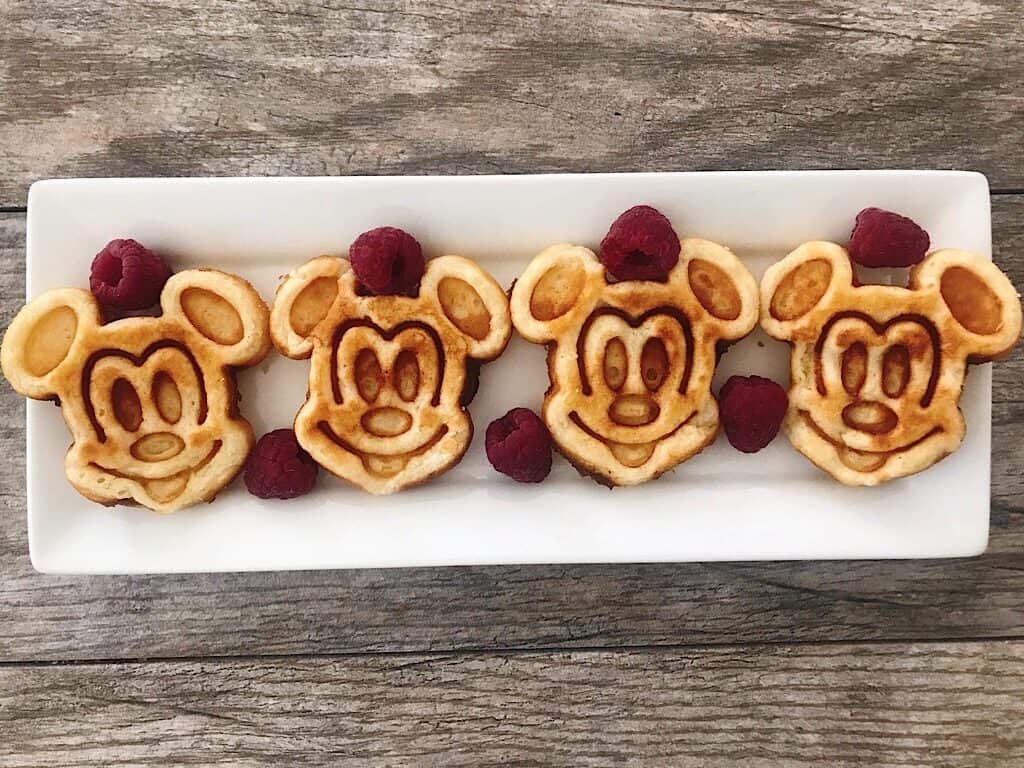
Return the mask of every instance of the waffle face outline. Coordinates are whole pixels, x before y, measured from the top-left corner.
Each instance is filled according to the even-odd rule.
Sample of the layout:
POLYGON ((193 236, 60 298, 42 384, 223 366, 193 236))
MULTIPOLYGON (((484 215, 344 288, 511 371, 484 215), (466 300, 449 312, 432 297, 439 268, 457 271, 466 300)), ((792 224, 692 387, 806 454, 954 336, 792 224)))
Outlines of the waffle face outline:
POLYGON ((285 277, 277 291, 271 313, 271 336, 282 354, 295 359, 311 358, 308 397, 296 415, 294 426, 299 442, 323 468, 371 494, 389 494, 429 480, 458 464, 470 444, 474 428, 463 397, 471 387, 477 365, 500 356, 512 334, 507 298, 493 278, 473 261, 456 255, 429 259, 417 296, 367 295, 359 287, 348 260, 325 255, 309 261, 285 277))
POLYGON ((612 282, 595 254, 584 246, 557 244, 537 254, 516 283, 511 298, 513 325, 526 340, 547 345, 550 387, 544 398, 543 416, 557 447, 579 470, 610 486, 636 485, 654 479, 702 450, 715 439, 719 428, 718 405, 710 389, 720 345, 745 337, 757 323, 758 285, 740 260, 725 247, 700 238, 681 239, 680 259, 663 282, 647 280, 612 282))
POLYGON ((847 485, 872 486, 925 470, 960 447, 967 428, 959 404, 968 365, 997 359, 1009 353, 1021 334, 1021 303, 1009 279, 991 262, 977 254, 955 249, 936 250, 911 270, 908 286, 857 285, 847 251, 836 243, 815 240, 803 244, 767 270, 761 282, 761 325, 769 335, 791 344, 790 406, 782 426, 794 448, 836 479, 847 485))
POLYGON ((71 288, 50 290, 30 302, 19 312, 5 334, 0 359, 4 373, 17 392, 34 399, 58 401, 73 441, 64 459, 66 477, 81 495, 102 504, 134 503, 165 514, 211 499, 241 470, 254 441, 252 428, 239 411, 233 370, 259 363, 269 351, 268 309, 255 289, 242 278, 218 270, 194 269, 172 275, 162 290, 160 317, 129 317, 105 324, 98 303, 89 291, 71 288))

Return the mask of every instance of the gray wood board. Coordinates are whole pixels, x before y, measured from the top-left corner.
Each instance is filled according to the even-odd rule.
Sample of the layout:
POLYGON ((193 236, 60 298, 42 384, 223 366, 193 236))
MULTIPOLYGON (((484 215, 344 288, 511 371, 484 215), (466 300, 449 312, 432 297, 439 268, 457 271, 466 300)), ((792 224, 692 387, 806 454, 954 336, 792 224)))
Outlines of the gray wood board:
MULTIPOLYGON (((598 648, 655 645, 763 642, 1007 637, 1024 635, 1024 461, 1024 356, 1020 353, 995 367, 992 532, 989 553, 976 559, 933 561, 749 563, 464 568, 85 578, 43 576, 31 570, 25 524, 23 403, 4 382, 0 390, 0 450, 9 467, 0 477, 0 660, 17 661, 326 653, 411 652, 482 648, 598 648)), ((24 215, 0 214, 0 321, 5 325, 23 301, 24 215)), ((1024 283, 1024 195, 993 198, 995 256, 1019 287, 1024 283)))
POLYGON ((283 1, 127 3, 90 0, 10 2, 0 2, 0 206, 23 205, 32 180, 61 176, 300 175, 828 168, 958 168, 983 170, 995 189, 1024 188, 1024 155, 1020 151, 1024 46, 1018 0, 992 0, 968 6, 957 0, 863 4, 835 0, 690 4, 636 0, 453 3, 384 1, 306 4, 283 1))
POLYGON ((1024 643, 991 642, 789 645, 625 651, 380 656, 15 666, 0 667, 0 763, 9 768, 28 766, 257 765, 520 766, 673 766, 701 768, 920 767, 1014 766, 1024 764, 1024 734, 1019 727, 1024 697, 1024 643))

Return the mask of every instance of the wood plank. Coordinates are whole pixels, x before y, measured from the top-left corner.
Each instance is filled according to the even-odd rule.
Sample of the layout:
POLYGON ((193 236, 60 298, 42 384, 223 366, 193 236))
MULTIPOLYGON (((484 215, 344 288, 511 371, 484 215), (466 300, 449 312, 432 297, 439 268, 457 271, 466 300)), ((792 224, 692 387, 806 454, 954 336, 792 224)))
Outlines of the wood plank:
MULTIPOLYGON (((1019 468, 1024 464, 1024 355, 1019 350, 1012 360, 997 366, 994 410, 992 535, 989 553, 978 559, 950 561, 691 564, 418 569, 119 578, 46 577, 33 572, 28 559, 25 523, 23 404, 4 383, 0 388, 0 449, 10 468, 0 478, 0 660, 94 659, 380 651, 429 651, 472 648, 615 647, 653 644, 991 637, 1024 636, 1024 489, 1019 468)), ((5 324, 22 300, 24 216, 0 214, 0 320, 5 324)), ((1024 196, 1001 196, 993 199, 996 255, 1018 286, 1024 285, 1024 196)))
POLYGON ((736 7, 655 0, 468 2, 374 0, 358 3, 233 2, 222 0, 145 3, 99 0, 0 2, 5 27, 0 39, 0 205, 23 205, 30 182, 51 176, 395 174, 629 170, 934 167, 981 169, 997 188, 1024 187, 1024 156, 1019 152, 1020 80, 1024 56, 1018 0, 990 0, 980 6, 949 0, 862 4, 831 0, 751 1, 736 7))
POLYGON ((0 763, 10 768, 39 765, 88 766, 216 764, 252 765, 527 766, 572 765, 813 767, 1006 766, 1023 764, 1024 644, 988 641, 957 644, 799 645, 605 652, 389 656, 0 667, 0 763))

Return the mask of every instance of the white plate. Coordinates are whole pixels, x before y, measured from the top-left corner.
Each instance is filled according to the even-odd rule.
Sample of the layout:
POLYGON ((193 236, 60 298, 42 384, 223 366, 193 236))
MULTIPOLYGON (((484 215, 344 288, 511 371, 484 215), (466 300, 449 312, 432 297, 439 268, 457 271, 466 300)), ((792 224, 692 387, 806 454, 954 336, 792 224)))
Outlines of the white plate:
MULTIPOLYGON (((989 507, 991 373, 988 365, 971 372, 963 399, 969 434, 960 451, 927 472, 874 489, 850 489, 837 484, 796 453, 782 436, 757 456, 740 454, 722 440, 675 471, 642 487, 610 491, 580 476, 559 457, 549 480, 538 486, 517 485, 492 471, 485 458, 481 440, 487 423, 514 406, 538 407, 547 384, 543 348, 514 339, 504 356, 484 369, 479 394, 471 407, 478 434, 460 466, 426 486, 381 499, 366 495, 323 473, 313 494, 290 502, 264 502, 248 495, 239 481, 208 505, 164 517, 134 507, 105 508, 83 500, 63 478, 62 456, 70 440, 57 408, 47 403, 28 403, 28 514, 32 562, 45 572, 120 573, 520 563, 944 557, 978 555, 987 545, 989 507)), ((732 247, 759 277, 766 266, 808 238, 846 241, 856 212, 872 204, 911 215, 931 233, 933 247, 957 247, 991 255, 988 187, 984 176, 968 172, 886 172, 766 172, 474 177, 69 180, 40 182, 30 189, 28 222, 27 295, 58 286, 86 286, 91 257, 113 237, 134 237, 167 256, 176 269, 207 264, 238 272, 270 299, 280 275, 318 253, 343 254, 358 232, 384 224, 406 228, 421 241, 428 256, 451 252, 473 257, 507 286, 533 254, 552 242, 571 241, 596 246, 617 213, 642 201, 662 209, 681 234, 706 237, 732 247)), ((288 425, 304 398, 308 365, 272 354, 264 365, 240 374, 244 411, 258 433, 288 425)), ((733 348, 720 364, 715 388, 732 373, 757 373, 787 379, 787 348, 757 332, 733 348)))

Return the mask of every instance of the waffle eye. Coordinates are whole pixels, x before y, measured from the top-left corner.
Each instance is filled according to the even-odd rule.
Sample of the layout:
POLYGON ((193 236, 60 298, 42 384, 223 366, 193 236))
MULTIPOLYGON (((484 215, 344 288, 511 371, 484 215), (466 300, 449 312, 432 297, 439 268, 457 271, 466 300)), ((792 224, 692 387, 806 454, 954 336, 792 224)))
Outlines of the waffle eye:
POLYGON ((910 375, 910 361, 908 349, 902 345, 895 345, 887 348, 882 361, 882 388, 887 397, 896 398, 901 396, 909 383, 910 375))
POLYGON ((648 340, 643 347, 641 355, 641 369, 643 381, 648 390, 653 392, 659 388, 665 380, 668 370, 668 357, 664 344, 661 339, 655 337, 648 340))
POLYGON ((864 344, 860 342, 856 342, 843 353, 841 361, 841 375, 843 386, 850 395, 856 396, 863 387, 867 374, 867 350, 864 344))
POLYGON ((383 385, 383 374, 378 358, 372 350, 364 347, 357 355, 355 362, 355 383, 362 398, 369 403, 376 400, 383 385))
POLYGON ((403 401, 410 402, 414 400, 419 389, 420 381, 420 372, 416 356, 411 350, 401 350, 395 361, 393 372, 394 386, 403 401))
POLYGON ((619 390, 625 382, 627 372, 628 360, 625 346, 619 338, 613 338, 607 343, 604 354, 603 371, 606 384, 613 390, 619 390))
POLYGON ((180 420, 182 411, 182 402, 179 389, 171 376, 160 370, 153 379, 152 398, 161 417, 169 424, 175 424, 180 420))
POLYGON ((111 390, 111 398, 114 414, 117 420, 126 431, 133 432, 139 428, 143 419, 142 406, 136 390, 128 380, 123 378, 117 378, 114 383, 111 390))

